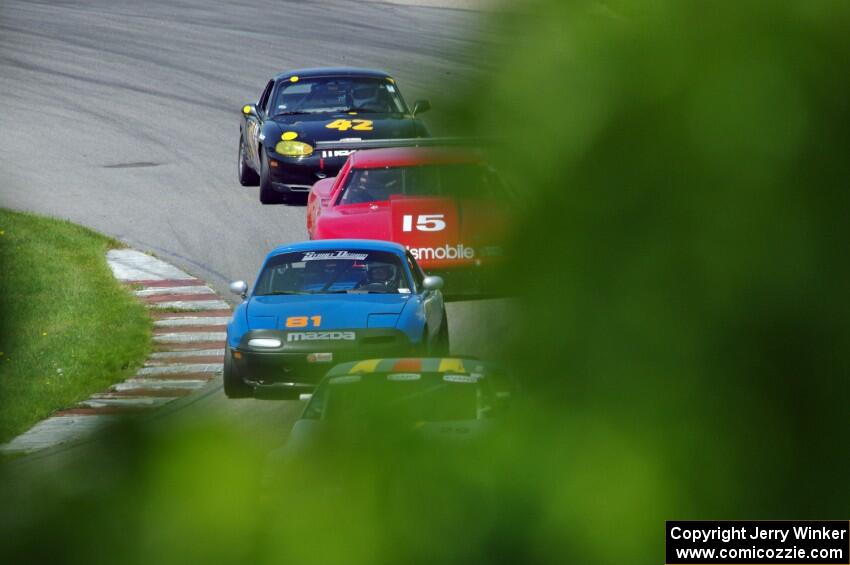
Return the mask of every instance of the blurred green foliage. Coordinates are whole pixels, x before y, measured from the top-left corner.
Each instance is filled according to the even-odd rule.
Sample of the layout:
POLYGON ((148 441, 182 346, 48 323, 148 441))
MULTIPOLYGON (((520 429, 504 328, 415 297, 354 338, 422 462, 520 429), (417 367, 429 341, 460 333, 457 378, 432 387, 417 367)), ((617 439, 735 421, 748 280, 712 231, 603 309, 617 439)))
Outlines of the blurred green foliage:
POLYGON ((405 442, 393 435, 340 447, 324 457, 283 468, 264 478, 263 449, 216 423, 172 430, 132 429, 125 439, 77 466, 57 483, 49 472, 19 489, 21 464, 4 469, 0 551, 12 557, 47 555, 55 562, 222 563, 663 563, 664 519, 843 519, 850 505, 848 484, 848 273, 850 148, 850 4, 842 2, 564 2, 552 0, 530 3, 528 13, 495 16, 507 39, 494 56, 501 71, 474 88, 450 117, 476 134, 507 139, 497 161, 525 197, 507 277, 522 293, 517 338, 504 344, 505 358, 526 387, 503 431, 481 445, 451 451, 405 442))

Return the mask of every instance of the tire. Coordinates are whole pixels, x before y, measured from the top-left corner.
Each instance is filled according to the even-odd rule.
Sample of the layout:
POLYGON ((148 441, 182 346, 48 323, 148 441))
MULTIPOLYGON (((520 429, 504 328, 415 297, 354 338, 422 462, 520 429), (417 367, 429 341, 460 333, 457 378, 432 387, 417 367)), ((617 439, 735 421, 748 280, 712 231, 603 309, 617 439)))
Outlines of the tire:
POLYGON ((448 322, 446 314, 444 311, 442 318, 440 329, 434 346, 434 353, 438 356, 450 356, 450 343, 448 322))
POLYGON ((260 161, 261 169, 259 179, 259 197, 262 204, 278 204, 286 202, 286 196, 276 192, 272 186, 268 163, 268 159, 265 154, 262 148, 260 148, 260 161))
POLYGON ((417 355, 423 357, 430 357, 433 352, 433 347, 432 340, 429 339, 429 329, 426 325, 423 329, 423 337, 421 343, 419 344, 418 351, 417 355))
POLYGON ((253 397, 253 389, 241 380, 236 373, 232 365, 231 354, 231 349, 228 343, 225 349, 225 355, 223 367, 223 380, 224 390, 227 397, 232 399, 247 398, 253 397))
POLYGON ((433 339, 427 339, 429 329, 426 325, 424 332, 425 338, 422 345, 422 355, 428 357, 439 357, 448 356, 449 352, 449 343, 448 326, 445 313, 444 311, 439 332, 433 339))
POLYGON ((241 133, 240 135, 237 169, 239 183, 243 186, 258 186, 260 181, 260 176, 245 162, 244 143, 241 133))

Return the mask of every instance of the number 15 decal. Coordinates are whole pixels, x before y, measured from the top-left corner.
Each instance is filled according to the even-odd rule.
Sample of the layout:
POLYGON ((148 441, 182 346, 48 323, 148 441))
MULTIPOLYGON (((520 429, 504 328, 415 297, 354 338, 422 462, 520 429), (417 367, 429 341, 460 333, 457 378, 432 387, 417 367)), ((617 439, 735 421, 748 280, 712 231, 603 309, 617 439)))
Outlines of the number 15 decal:
MULTIPOLYGON (((416 217, 415 229, 419 231, 430 232, 442 231, 446 228, 446 224, 444 220, 445 214, 421 214, 416 217)), ((414 215, 403 215, 402 220, 402 232, 410 232, 414 231, 414 215)))

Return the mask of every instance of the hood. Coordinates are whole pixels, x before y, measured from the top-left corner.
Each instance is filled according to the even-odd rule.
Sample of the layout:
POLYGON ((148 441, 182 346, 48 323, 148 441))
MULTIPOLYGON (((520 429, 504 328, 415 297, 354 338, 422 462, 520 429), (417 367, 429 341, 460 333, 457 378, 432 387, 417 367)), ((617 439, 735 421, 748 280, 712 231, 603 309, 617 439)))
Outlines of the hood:
POLYGON ((509 222, 509 212, 503 203, 478 199, 457 199, 441 197, 421 197, 391 196, 389 201, 332 207, 321 215, 321 237, 326 238, 351 237, 394 241, 407 247, 425 270, 466 266, 492 260, 500 256, 509 222))
POLYGON ((351 114, 342 112, 302 115, 280 116, 272 119, 282 132, 293 131, 298 134, 298 139, 308 143, 314 143, 318 141, 335 141, 352 138, 367 139, 384 139, 418 137, 424 130, 417 120, 408 115, 398 114, 365 113, 351 114))
POLYGON ((318 326, 309 325, 309 329, 319 328, 324 330, 371 327, 380 322, 381 327, 394 326, 393 321, 397 319, 411 295, 407 294, 364 294, 360 295, 328 294, 326 295, 284 295, 251 297, 246 310, 248 324, 250 329, 274 329, 287 330, 286 323, 287 318, 294 317, 321 318, 318 326))

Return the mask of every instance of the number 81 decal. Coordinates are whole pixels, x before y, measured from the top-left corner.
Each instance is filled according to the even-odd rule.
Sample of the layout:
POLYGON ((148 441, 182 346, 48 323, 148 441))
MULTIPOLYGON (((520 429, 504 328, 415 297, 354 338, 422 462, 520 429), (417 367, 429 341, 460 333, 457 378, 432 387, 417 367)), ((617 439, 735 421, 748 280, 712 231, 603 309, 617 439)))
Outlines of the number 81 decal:
POLYGON ((315 316, 298 316, 288 317, 286 320, 286 328, 303 328, 310 327, 310 323, 314 327, 319 327, 321 323, 321 318, 320 314, 315 316))
POLYGON ((350 129, 357 131, 373 131, 373 121, 369 120, 359 119, 350 120, 346 119, 337 119, 327 124, 325 127, 329 129, 336 129, 343 131, 350 129))

